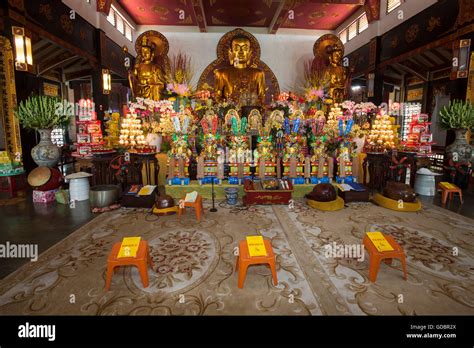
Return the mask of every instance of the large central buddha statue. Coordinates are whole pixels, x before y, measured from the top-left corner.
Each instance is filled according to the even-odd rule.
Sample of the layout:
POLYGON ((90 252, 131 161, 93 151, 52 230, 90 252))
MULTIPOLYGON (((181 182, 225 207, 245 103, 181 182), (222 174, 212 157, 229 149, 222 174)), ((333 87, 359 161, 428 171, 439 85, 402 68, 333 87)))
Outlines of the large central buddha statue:
POLYGON ((250 41, 246 36, 238 36, 232 39, 231 46, 228 53, 229 57, 230 66, 215 70, 214 73, 216 98, 219 100, 227 99, 237 103, 241 106, 250 106, 263 105, 265 98, 265 75, 263 70, 251 66, 251 59, 252 53, 250 41))

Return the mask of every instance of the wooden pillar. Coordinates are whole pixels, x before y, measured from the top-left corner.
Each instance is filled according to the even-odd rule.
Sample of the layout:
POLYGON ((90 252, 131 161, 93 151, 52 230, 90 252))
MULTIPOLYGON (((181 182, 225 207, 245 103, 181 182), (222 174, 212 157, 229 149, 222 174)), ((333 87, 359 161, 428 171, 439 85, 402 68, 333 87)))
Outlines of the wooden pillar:
POLYGON ((106 131, 105 130, 104 122, 104 115, 105 111, 109 109, 109 96, 103 94, 102 68, 105 68, 102 64, 102 54, 104 51, 106 37, 104 32, 100 29, 96 29, 96 37, 97 49, 96 47, 98 62, 98 69, 93 70, 92 77, 92 92, 93 100, 95 104, 95 110, 97 113, 97 119, 102 121, 102 132, 106 131))

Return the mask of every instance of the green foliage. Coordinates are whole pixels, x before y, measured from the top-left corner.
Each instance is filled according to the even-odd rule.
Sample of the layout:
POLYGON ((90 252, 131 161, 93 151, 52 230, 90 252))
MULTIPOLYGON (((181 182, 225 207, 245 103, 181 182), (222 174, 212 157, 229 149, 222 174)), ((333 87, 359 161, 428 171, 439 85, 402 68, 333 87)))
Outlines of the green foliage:
POLYGON ((440 111, 440 118, 439 125, 444 129, 463 129, 474 130, 474 108, 470 101, 453 100, 448 105, 443 107, 440 111))
POLYGON ((170 151, 171 147, 170 142, 165 140, 164 138, 163 138, 160 150, 161 153, 165 153, 169 151, 170 151))
POLYGON ((69 125, 69 118, 63 110, 61 99, 56 97, 32 95, 28 99, 21 102, 14 111, 16 116, 19 120, 23 127, 31 129, 51 129, 56 127, 69 125))

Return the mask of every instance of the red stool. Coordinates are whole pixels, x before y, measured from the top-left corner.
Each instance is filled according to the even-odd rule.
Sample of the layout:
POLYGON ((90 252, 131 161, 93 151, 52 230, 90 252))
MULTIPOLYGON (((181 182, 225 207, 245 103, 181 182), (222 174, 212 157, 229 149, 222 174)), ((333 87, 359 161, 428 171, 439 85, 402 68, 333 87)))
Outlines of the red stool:
POLYGON ((152 267, 152 262, 151 258, 149 254, 148 245, 146 241, 141 240, 137 252, 136 257, 129 257, 117 258, 122 242, 115 243, 110 254, 108 258, 107 265, 106 285, 105 290, 108 291, 110 287, 111 281, 115 267, 132 265, 137 267, 139 271, 143 284, 145 288, 149 286, 148 277, 148 263, 152 267))
POLYGON ((17 192, 21 190, 25 190, 26 188, 26 183, 24 173, 19 174, 4 176, 0 176, 0 192, 8 192, 11 199, 17 196, 17 192), (7 185, 4 185, 6 181, 7 185))

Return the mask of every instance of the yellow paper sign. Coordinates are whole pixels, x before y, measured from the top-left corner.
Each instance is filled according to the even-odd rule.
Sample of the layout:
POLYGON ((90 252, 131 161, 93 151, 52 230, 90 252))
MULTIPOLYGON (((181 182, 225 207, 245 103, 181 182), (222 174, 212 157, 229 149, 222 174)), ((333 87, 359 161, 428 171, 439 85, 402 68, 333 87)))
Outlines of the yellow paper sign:
POLYGON ((266 256, 267 254, 266 250, 262 236, 247 236, 246 238, 249 252, 250 256, 254 257, 255 256, 266 256))
POLYGON ((117 258, 134 257, 136 257, 141 238, 142 237, 124 237, 118 254, 117 258))
POLYGON ((377 250, 381 252, 394 250, 393 248, 382 233, 377 231, 373 232, 367 232, 367 235, 377 249, 377 250))
POLYGON ((448 189, 452 189, 457 188, 454 185, 448 182, 441 182, 440 184, 446 188, 448 189))

